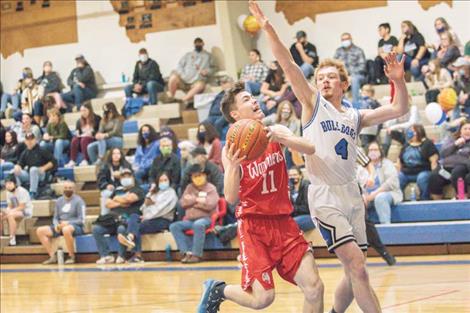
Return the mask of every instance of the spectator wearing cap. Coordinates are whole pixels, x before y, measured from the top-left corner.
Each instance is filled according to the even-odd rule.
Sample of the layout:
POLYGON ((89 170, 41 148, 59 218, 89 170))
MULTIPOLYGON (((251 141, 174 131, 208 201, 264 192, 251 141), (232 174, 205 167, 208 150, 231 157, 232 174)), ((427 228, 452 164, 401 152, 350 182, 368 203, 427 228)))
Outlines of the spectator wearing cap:
POLYGON ((458 95, 458 101, 459 107, 455 108, 465 112, 470 117, 470 96, 469 98, 470 90, 470 60, 465 59, 464 57, 460 57, 452 64, 456 70, 453 74, 454 76, 454 87, 458 95))
POLYGON ((17 184, 20 185, 23 183, 29 183, 29 190, 32 199, 36 199, 40 182, 45 181, 48 174, 51 175, 58 165, 56 161, 50 152, 44 149, 40 148, 33 133, 27 133, 25 136, 25 141, 26 149, 21 154, 18 161, 13 170, 17 180, 17 184))
POLYGON ((8 224, 9 234, 9 245, 13 246, 16 245, 16 239, 17 221, 25 217, 30 217, 32 214, 33 207, 30 196, 27 190, 17 184, 15 177, 12 175, 6 178, 5 187, 7 191, 6 197, 7 203, 7 208, 0 211, 0 233, 2 233, 3 221, 7 220, 8 224))
POLYGON ((263 81, 265 80, 269 70, 265 63, 261 59, 261 55, 258 49, 253 49, 249 51, 249 56, 250 64, 245 65, 241 73, 241 79, 245 84, 245 89, 253 95, 259 95, 261 86, 263 81))
POLYGON ((164 81, 158 64, 154 59, 149 58, 147 50, 144 48, 139 49, 139 59, 136 63, 134 70, 132 85, 128 85, 125 89, 125 95, 129 98, 134 93, 138 95, 148 94, 149 98, 149 102, 152 106, 158 102, 157 94, 164 91, 164 81))
POLYGON ((78 110, 80 108, 81 104, 85 101, 96 97, 98 90, 96 83, 93 69, 91 67, 84 57, 84 56, 80 54, 75 59, 76 63, 76 67, 71 72, 68 78, 67 83, 71 89, 70 91, 61 95, 64 102, 68 104, 74 104, 78 110))
POLYGON ((182 263, 199 263, 202 259, 205 237, 205 230, 211 225, 211 215, 216 211, 219 198, 216 187, 207 180, 207 174, 199 164, 194 164, 189 170, 189 174, 191 178, 191 183, 187 185, 180 201, 180 205, 185 211, 185 215, 182 221, 175 222, 170 225, 170 230, 175 239, 179 250, 183 254, 182 263), (184 231, 191 229, 194 231, 191 250, 187 242, 187 238, 184 231))
POLYGON ((43 262, 44 265, 57 263, 57 258, 53 250, 50 240, 52 238, 63 236, 65 240, 65 244, 69 255, 69 257, 65 262, 65 264, 75 264, 74 237, 82 235, 86 216, 86 205, 84 201, 79 195, 75 194, 75 183, 71 181, 66 181, 64 184, 64 188, 63 195, 56 200, 52 225, 39 227, 36 232, 41 243, 49 255, 49 259, 43 262))
POLYGON ((185 54, 179 62, 176 70, 170 76, 168 84, 168 92, 166 96, 165 102, 174 102, 175 93, 179 89, 188 93, 181 99, 183 103, 187 103, 193 100, 194 95, 198 94, 204 91, 207 82, 209 78, 215 70, 215 67, 212 55, 204 49, 204 41, 200 38, 196 38, 194 41, 194 50, 185 54))
POLYGON ((180 185, 181 169, 180 160, 177 155, 173 151, 173 141, 168 137, 161 137, 159 145, 160 154, 155 158, 150 168, 149 177, 150 180, 153 181, 160 176, 163 172, 167 172, 170 176, 170 180, 172 183, 171 187, 177 191, 180 185))
POLYGON ((360 95, 360 89, 365 80, 366 66, 366 61, 364 51, 353 43, 351 33, 343 33, 341 36, 341 45, 336 51, 333 58, 343 61, 351 78, 351 89, 352 95, 353 105, 359 101, 360 95))
MULTIPOLYGON (((217 190, 219 195, 223 195, 223 180, 224 180, 222 172, 218 166, 212 162, 208 160, 207 152, 204 147, 198 146, 193 150, 191 154, 193 158, 193 162, 200 165, 207 177, 207 181, 215 186, 217 190)), ((190 168, 184 174, 182 179, 181 186, 181 190, 185 190, 191 179, 190 168)))
POLYGON ((319 59, 316 47, 311 43, 307 41, 307 35, 303 30, 296 32, 296 42, 292 44, 290 48, 290 52, 293 58, 295 63, 300 67, 305 77, 308 78, 312 76, 314 72, 314 70, 318 65, 319 59))
POLYGON ((127 248, 134 248, 135 244, 134 239, 139 229, 139 225, 141 213, 140 208, 144 202, 145 197, 145 193, 140 187, 136 185, 134 176, 131 169, 123 169, 120 174, 120 183, 123 188, 116 188, 106 203, 106 207, 110 210, 110 214, 121 221, 119 225, 111 226, 103 226, 98 223, 93 226, 93 235, 95 239, 100 257, 96 264, 105 264, 114 262, 114 257, 111 256, 105 235, 109 235, 118 234, 118 240, 120 244, 116 261, 117 265, 125 262, 125 256, 127 248))
POLYGON ((221 137, 224 137, 228 129, 229 124, 227 120, 223 117, 220 105, 226 91, 233 87, 234 83, 233 79, 227 75, 220 78, 220 82, 222 89, 216 96, 212 102, 208 117, 204 122, 208 122, 212 124, 221 135, 221 137))

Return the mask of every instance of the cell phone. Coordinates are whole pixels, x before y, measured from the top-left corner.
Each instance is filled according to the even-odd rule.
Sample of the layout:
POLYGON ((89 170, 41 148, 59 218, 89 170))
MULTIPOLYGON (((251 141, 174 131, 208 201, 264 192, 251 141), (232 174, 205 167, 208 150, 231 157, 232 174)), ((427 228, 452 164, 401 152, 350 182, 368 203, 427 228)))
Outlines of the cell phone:
POLYGON ((438 173, 440 176, 447 180, 450 180, 451 176, 451 175, 448 171, 443 168, 441 168, 438 173))

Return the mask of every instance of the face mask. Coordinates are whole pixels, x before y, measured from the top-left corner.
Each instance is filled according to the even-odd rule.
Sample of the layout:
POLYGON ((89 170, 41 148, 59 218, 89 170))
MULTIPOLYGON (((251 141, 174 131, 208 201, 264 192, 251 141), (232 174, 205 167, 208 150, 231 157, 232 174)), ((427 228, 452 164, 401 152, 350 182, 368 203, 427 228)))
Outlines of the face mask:
POLYGON ((203 142, 205 141, 205 136, 206 138, 205 134, 206 136, 205 132, 199 132, 197 135, 198 141, 203 142))
POLYGON ((195 47, 195 51, 197 52, 201 52, 203 48, 203 46, 197 45, 195 47))
POLYGON ((74 192, 71 190, 64 190, 63 193, 66 198, 71 198, 71 196, 72 196, 74 192))
POLYGON ((169 182, 160 182, 159 185, 159 189, 163 191, 168 189, 170 187, 169 182))
POLYGON ((139 60, 143 63, 144 63, 148 60, 148 56, 144 54, 140 54, 142 55, 139 55, 139 60))
POLYGON ((435 30, 439 33, 441 33, 445 32, 446 28, 445 30, 445 27, 440 27, 442 28, 438 28, 435 30))
POLYGON ((192 178, 192 181, 194 185, 198 187, 203 186, 206 182, 206 178, 203 176, 198 176, 200 177, 196 177, 192 178))
POLYGON ((294 178, 290 178, 289 180, 290 184, 294 184, 293 185, 298 183, 299 181, 299 179, 294 178))
POLYGON ((290 116, 290 112, 283 112, 282 111, 281 116, 283 119, 288 119, 290 116))
POLYGON ((26 73, 22 73, 22 78, 25 79, 26 79, 28 75, 26 73))
POLYGON ((375 161, 379 159, 380 157, 380 152, 376 151, 371 151, 368 153, 368 157, 373 161, 375 161))
POLYGON ((351 46, 352 42, 351 40, 344 40, 341 42, 341 46, 344 48, 347 48, 351 46))
POLYGON ((129 177, 125 177, 120 180, 121 185, 124 187, 128 187, 132 186, 134 182, 133 183, 133 178, 129 177))
POLYGON ((161 154, 165 156, 170 155, 172 151, 172 148, 170 147, 160 147, 161 154))
POLYGON ((150 133, 148 132, 144 132, 143 131, 142 136, 144 139, 148 139, 150 135, 150 133))
POLYGON ((406 132, 406 137, 407 141, 409 141, 413 138, 415 134, 413 130, 409 129, 406 132))

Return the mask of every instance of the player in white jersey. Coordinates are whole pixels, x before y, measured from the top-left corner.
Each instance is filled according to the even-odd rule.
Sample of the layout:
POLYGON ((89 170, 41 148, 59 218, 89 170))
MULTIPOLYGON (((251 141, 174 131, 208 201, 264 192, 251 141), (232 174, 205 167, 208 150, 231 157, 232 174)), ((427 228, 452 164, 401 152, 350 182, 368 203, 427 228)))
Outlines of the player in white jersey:
POLYGON ((378 124, 402 116, 408 112, 408 94, 404 77, 404 56, 399 63, 394 52, 386 57, 385 73, 396 89, 392 104, 384 105, 374 110, 356 110, 344 105, 343 99, 349 85, 349 77, 343 63, 337 60, 327 59, 321 62, 315 73, 315 85, 309 84, 299 67, 295 63, 289 51, 282 43, 273 27, 255 1, 250 1, 250 10, 266 34, 275 58, 283 69, 288 81, 292 82, 292 88, 297 98, 302 103, 302 113, 303 137, 316 145, 316 153, 306 158, 307 168, 312 183, 309 189, 309 202, 311 210, 330 251, 334 252, 343 264, 345 271, 345 275, 337 287, 332 312, 344 313, 354 298, 363 312, 381 312, 380 305, 370 284, 366 266, 365 250, 367 246, 364 217, 365 211, 355 176, 356 170, 356 140, 361 128, 378 124))

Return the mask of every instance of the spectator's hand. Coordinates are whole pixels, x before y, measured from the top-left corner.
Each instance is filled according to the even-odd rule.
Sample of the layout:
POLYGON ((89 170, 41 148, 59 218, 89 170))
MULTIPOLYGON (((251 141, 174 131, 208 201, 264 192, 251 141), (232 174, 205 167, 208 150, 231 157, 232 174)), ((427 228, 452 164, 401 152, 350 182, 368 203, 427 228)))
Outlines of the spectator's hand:
POLYGON ((101 140, 105 139, 105 135, 102 133, 97 133, 95 136, 95 137, 97 140, 101 140))
POLYGON ((51 136, 47 133, 46 132, 43 136, 43 140, 48 141, 52 140, 51 139, 51 136))
POLYGON ((207 76, 209 72, 208 71, 207 69, 202 69, 200 72, 201 75, 205 77, 206 76, 207 76))
POLYGON ((14 168, 14 172, 17 176, 18 175, 20 174, 22 169, 21 166, 17 165, 16 164, 14 168))
POLYGON ((79 82, 77 83, 81 88, 85 88, 85 84, 83 82, 79 82))
POLYGON ((260 8, 258 4, 254 0, 250 0, 249 3, 249 9, 251 13, 256 19, 261 28, 264 28, 267 22, 269 21, 260 8))
POLYGON ((63 227, 59 224, 55 226, 55 231, 58 233, 60 233, 62 228, 63 227))
POLYGON ((113 171, 112 174, 115 179, 120 179, 120 171, 113 171))
POLYGON ((466 140, 462 137, 458 138, 455 142, 455 144, 458 148, 459 147, 465 144, 466 142, 466 140))
POLYGON ((417 59, 413 59, 411 63, 411 66, 414 67, 418 67, 419 65, 419 60, 417 59))
POLYGON ((386 64, 384 68, 384 71, 386 75, 390 80, 395 81, 404 80, 404 73, 405 75, 404 65, 406 57, 406 55, 403 55, 400 62, 397 61, 397 55, 394 51, 387 56, 385 60, 386 64))
POLYGON ((428 65, 424 65, 421 70, 422 74, 425 75, 427 74, 429 70, 429 66, 428 65))
POLYGON ((141 84, 138 83, 134 84, 134 86, 133 91, 139 94, 142 92, 143 88, 143 86, 141 84))
POLYGON ((107 190, 112 191, 114 190, 114 186, 112 184, 108 184, 106 187, 107 190))
POLYGON ((268 110, 270 110, 276 106, 277 104, 278 103, 274 100, 269 100, 266 102, 266 106, 268 110))
POLYGON ((458 76, 460 76, 458 71, 454 71, 452 75, 453 75, 453 79, 456 80, 460 77, 458 76))
POLYGON ((40 166, 42 167, 39 167, 39 173, 43 174, 47 171, 44 169, 44 166, 40 166))
POLYGON ((300 52, 304 51, 303 45, 299 42, 298 41, 295 45, 296 49, 300 52))
POLYGON ((373 178, 368 178, 367 182, 366 183, 366 187, 371 188, 374 186, 375 182, 373 178))
POLYGON ((232 145, 228 144, 223 148, 222 153, 222 158, 224 166, 224 167, 229 166, 233 168, 235 168, 239 166, 242 161, 246 159, 246 156, 240 157, 239 158, 240 153, 239 149, 235 151, 235 145, 232 145))

